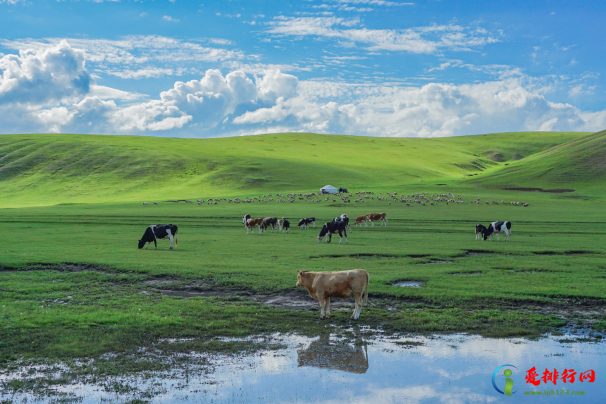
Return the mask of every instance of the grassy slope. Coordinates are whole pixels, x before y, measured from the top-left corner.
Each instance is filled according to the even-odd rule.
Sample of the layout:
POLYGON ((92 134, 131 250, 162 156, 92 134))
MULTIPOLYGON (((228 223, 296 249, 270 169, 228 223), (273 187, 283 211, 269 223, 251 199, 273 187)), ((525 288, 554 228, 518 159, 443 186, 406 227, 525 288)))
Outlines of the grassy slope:
POLYGON ((304 134, 280 134, 239 138, 199 139, 147 138, 126 136, 56 135, 0 135, 0 206, 9 207, 45 205, 69 202, 101 202, 155 199, 160 200, 232 195, 250 192, 315 189, 328 183, 355 188, 460 180, 471 173, 492 172, 508 162, 497 163, 489 158, 497 154, 506 162, 516 153, 528 156, 578 138, 584 133, 525 132, 436 139, 396 139, 304 134))
POLYGON ((606 189, 603 182, 606 178, 606 130, 581 137, 549 148, 518 161, 512 162, 506 167, 502 167, 493 173, 479 177, 476 181, 490 183, 516 183, 526 187, 565 188, 582 189, 587 193, 603 196, 606 189))

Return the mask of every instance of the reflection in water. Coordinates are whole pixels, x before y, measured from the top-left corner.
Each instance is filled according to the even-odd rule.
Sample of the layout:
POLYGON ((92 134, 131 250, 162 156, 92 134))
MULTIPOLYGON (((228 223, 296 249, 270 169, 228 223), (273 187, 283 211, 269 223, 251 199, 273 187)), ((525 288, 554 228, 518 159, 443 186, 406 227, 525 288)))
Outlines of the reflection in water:
POLYGON ((343 341, 331 341, 329 335, 322 335, 319 339, 314 341, 306 348, 297 350, 299 367, 306 366, 329 369, 361 374, 366 373, 369 367, 368 360, 368 352, 366 343, 361 341, 355 341, 353 345, 343 341))
POLYGON ((221 355, 207 358, 213 366, 201 365, 184 370, 174 367, 169 371, 135 377, 116 377, 93 384, 84 381, 70 385, 54 385, 55 397, 41 397, 21 391, 13 395, 2 388, 1 382, 11 380, 11 371, 0 367, 0 401, 36 403, 60 402, 77 402, 82 404, 121 403, 137 400, 155 403, 305 403, 356 404, 379 403, 447 404, 490 403, 569 404, 603 403, 606 395, 606 342, 571 342, 582 335, 551 337, 532 342, 521 338, 494 339, 458 334, 444 336, 388 338, 379 336, 371 329, 363 337, 368 343, 368 347, 359 339, 341 339, 334 337, 309 338, 295 335, 275 335, 271 338, 284 347, 240 356, 221 355), (573 369, 577 372, 595 370, 595 382, 581 381, 577 377, 574 383, 542 382, 537 386, 526 383, 525 376, 533 366, 541 376, 546 371, 573 369), (509 378, 514 397, 507 397, 493 388, 492 376, 496 369, 505 364, 513 365, 511 374, 498 370, 494 383, 504 392, 509 378), (562 391, 583 392, 582 398, 565 395, 562 391), (526 393, 550 393, 549 398, 532 395, 526 393), (60 393, 69 394, 69 400, 60 397, 60 393), (370 355, 373 366, 369 368, 370 355))

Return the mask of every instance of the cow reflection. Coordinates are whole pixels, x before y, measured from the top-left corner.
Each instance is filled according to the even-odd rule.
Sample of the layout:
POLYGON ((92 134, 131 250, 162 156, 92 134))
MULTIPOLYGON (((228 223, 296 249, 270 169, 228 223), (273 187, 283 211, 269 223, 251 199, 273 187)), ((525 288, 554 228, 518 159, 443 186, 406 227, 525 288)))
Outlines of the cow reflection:
POLYGON ((330 369, 355 373, 366 373, 369 367, 366 343, 362 345, 351 345, 341 341, 335 341, 331 342, 329 336, 325 335, 314 341, 306 348, 297 351, 298 357, 298 367, 307 366, 330 369))

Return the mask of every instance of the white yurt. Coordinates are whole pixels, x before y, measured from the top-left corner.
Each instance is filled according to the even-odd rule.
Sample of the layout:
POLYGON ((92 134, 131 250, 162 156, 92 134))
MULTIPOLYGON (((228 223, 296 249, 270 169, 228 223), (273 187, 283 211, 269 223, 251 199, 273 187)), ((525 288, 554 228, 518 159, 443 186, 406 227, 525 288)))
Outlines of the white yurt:
POLYGON ((330 185, 327 185, 320 189, 320 193, 323 194, 327 193, 330 194, 336 194, 338 193, 338 189, 330 185))

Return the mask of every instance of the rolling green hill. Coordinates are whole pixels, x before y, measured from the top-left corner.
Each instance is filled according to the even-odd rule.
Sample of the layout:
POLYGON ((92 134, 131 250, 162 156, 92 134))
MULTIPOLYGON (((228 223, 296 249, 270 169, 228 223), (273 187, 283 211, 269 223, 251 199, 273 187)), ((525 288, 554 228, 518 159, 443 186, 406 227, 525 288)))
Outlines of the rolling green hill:
POLYGON ((603 194, 606 189, 604 182, 606 178, 606 130, 572 140, 541 151, 519 161, 515 161, 491 174, 483 176, 476 181, 491 183, 516 183, 528 187, 582 188, 595 190, 599 194, 603 194))
POLYGON ((154 199, 158 200, 252 194, 262 192, 317 189, 326 184, 356 188, 410 184, 430 184, 468 180, 480 181, 519 182, 529 181, 544 184, 569 180, 590 185, 598 178, 603 178, 605 141, 604 132, 591 135, 575 132, 519 132, 436 139, 380 138, 310 134, 275 134, 246 137, 211 139, 189 139, 118 136, 52 134, 0 135, 0 206, 7 207, 154 199))

